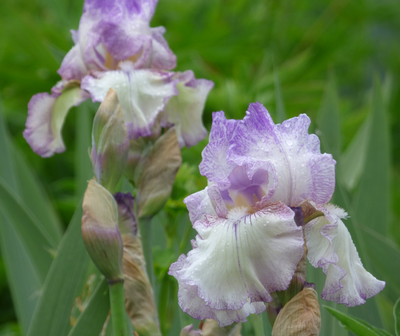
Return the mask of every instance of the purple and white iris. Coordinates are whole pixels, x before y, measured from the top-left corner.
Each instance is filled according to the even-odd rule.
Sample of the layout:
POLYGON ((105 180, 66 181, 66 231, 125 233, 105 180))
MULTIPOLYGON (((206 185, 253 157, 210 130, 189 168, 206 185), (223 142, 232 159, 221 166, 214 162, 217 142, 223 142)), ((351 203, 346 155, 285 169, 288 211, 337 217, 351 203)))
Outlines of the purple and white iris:
POLYGON ((263 105, 256 103, 249 106, 246 117, 242 120, 227 120, 222 112, 214 113, 209 143, 203 151, 200 172, 208 178, 208 188, 189 196, 185 200, 191 221, 198 234, 192 242, 193 249, 186 255, 181 255, 176 263, 171 265, 169 273, 178 279, 179 287, 179 304, 184 311, 196 319, 213 318, 222 326, 245 320, 249 314, 265 311, 265 302, 273 301, 270 293, 287 289, 298 263, 303 255, 303 228, 296 225, 294 208, 306 201, 325 215, 309 222, 304 228, 310 263, 315 267, 321 267, 326 275, 326 282, 322 294, 324 299, 352 306, 358 305, 382 290, 385 283, 376 279, 364 269, 349 233, 342 220, 347 215, 343 210, 327 203, 331 199, 335 185, 335 162, 330 154, 320 154, 320 141, 316 135, 307 133, 311 120, 304 114, 276 125, 263 105))
POLYGON ((149 24, 157 4, 157 0, 85 0, 83 11, 78 31, 71 31, 73 40, 75 44, 65 57, 58 72, 62 79, 52 90, 52 94, 40 93, 33 96, 28 106, 28 115, 24 137, 36 153, 44 157, 48 157, 65 150, 61 134, 62 127, 68 111, 72 106, 76 106, 90 97, 95 101, 102 102, 110 87, 116 90, 122 108, 130 139, 152 135, 152 128, 158 118, 163 120, 163 126, 175 125, 181 146, 190 146, 195 144, 206 136, 207 132, 202 123, 201 118, 206 98, 213 85, 212 81, 195 79, 193 72, 175 73, 169 71, 176 67, 176 57, 170 49, 163 35, 165 31, 164 27, 151 28, 149 24), (180 99, 170 99, 178 95, 180 99), (190 124, 187 120, 196 121, 190 124))

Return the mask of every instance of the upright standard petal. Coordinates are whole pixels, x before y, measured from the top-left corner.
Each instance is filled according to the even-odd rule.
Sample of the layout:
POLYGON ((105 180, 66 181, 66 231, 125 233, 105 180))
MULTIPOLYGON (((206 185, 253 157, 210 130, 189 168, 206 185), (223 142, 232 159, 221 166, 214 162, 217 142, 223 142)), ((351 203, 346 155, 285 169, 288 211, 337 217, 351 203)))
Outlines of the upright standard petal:
POLYGON ((230 186, 229 175, 236 165, 228 160, 229 158, 228 152, 233 135, 239 122, 238 120, 227 120, 223 111, 213 113, 213 121, 208 145, 203 149, 202 156, 203 159, 199 166, 200 174, 205 175, 210 182, 215 182, 221 190, 227 189, 230 186))
POLYGON ((79 24, 79 30, 73 33, 73 38, 76 45, 67 55, 63 62, 59 72, 62 77, 68 79, 72 75, 81 77, 73 77, 78 80, 82 78, 82 69, 93 70, 116 70, 120 61, 129 60, 134 63, 135 68, 150 68, 164 70, 173 69, 176 65, 176 57, 170 49, 163 36, 165 31, 164 27, 150 28, 149 23, 153 15, 157 1, 152 0, 120 0, 114 1, 92 0, 86 0, 84 4, 84 11, 79 24))
POLYGON ((322 268, 326 276, 326 281, 321 296, 324 300, 333 301, 351 307, 365 303, 367 299, 379 293, 385 287, 385 282, 378 280, 365 270, 360 259, 349 232, 341 219, 348 215, 341 209, 329 204, 323 206, 316 205, 317 210, 322 211, 326 217, 319 217, 309 222, 305 227, 305 234, 308 250, 308 259, 313 266, 322 268))
POLYGON ((52 95, 45 93, 40 93, 33 96, 28 105, 28 117, 26 123, 26 128, 22 134, 34 152, 43 157, 50 157, 55 153, 59 153, 65 151, 65 146, 61 134, 62 127, 69 109, 73 106, 77 106, 90 96, 79 88, 79 84, 72 82, 63 82, 61 86, 57 84, 52 95), (62 91, 61 95, 54 92, 62 91))
POLYGON ((163 112, 162 126, 175 125, 177 132, 178 140, 181 147, 185 146, 189 147, 194 145, 206 137, 208 133, 203 124, 202 120, 202 116, 206 99, 208 94, 215 84, 211 81, 203 79, 195 79, 193 72, 189 70, 183 73, 176 73, 173 78, 178 80, 177 87, 179 95, 171 98, 165 108, 163 112))
POLYGON ((130 139, 152 135, 152 128, 159 113, 163 110, 169 99, 173 96, 178 94, 176 87, 176 83, 172 78, 173 74, 169 73, 149 70, 133 70, 130 64, 126 64, 123 70, 118 71, 96 72, 91 75, 86 76, 82 81, 81 87, 90 93, 93 101, 102 101, 105 97, 109 89, 112 88, 117 91, 118 97, 124 116, 125 121, 127 125, 128 135, 130 139))
POLYGON ((319 139, 315 134, 308 134, 308 128, 310 124, 310 120, 307 115, 303 114, 299 116, 285 121, 281 124, 275 125, 270 115, 263 105, 258 102, 249 106, 246 116, 236 130, 232 148, 231 160, 240 166, 246 165, 250 175, 260 168, 261 163, 274 168, 269 170, 272 179, 276 180, 278 184, 269 202, 275 202, 280 201, 290 206, 298 206, 302 201, 309 199, 321 204, 328 202, 332 196, 335 185, 335 162, 330 154, 320 154, 319 139))
POLYGON ((230 210, 226 218, 210 215, 205 215, 193 225, 198 233, 193 250, 189 252, 188 257, 181 256, 177 263, 172 265, 169 273, 177 278, 180 285, 179 296, 180 305, 183 310, 197 319, 212 318, 217 320, 221 326, 245 320, 250 313, 257 313, 265 309, 264 305, 260 306, 260 302, 267 302, 272 301, 271 292, 286 289, 303 254, 303 247, 302 230, 295 225, 293 210, 281 203, 276 203, 253 214, 247 207, 237 207, 230 210))

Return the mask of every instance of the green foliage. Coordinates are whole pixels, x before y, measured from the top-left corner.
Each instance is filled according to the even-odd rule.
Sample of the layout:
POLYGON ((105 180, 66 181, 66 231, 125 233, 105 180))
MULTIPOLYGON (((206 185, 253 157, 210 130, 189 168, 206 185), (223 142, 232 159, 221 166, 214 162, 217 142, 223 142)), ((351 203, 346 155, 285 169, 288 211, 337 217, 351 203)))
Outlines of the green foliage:
POLYGON ((339 320, 346 329, 352 332, 356 335, 361 336, 390 336, 392 335, 383 330, 375 327, 365 321, 350 315, 347 315, 329 307, 325 306, 324 308, 330 312, 333 316, 339 320))
MULTIPOLYGON (((385 313, 392 308, 400 294, 400 206, 400 113, 400 65, 399 61, 400 6, 392 1, 379 2, 367 0, 356 1, 340 0, 315 2, 222 0, 210 1, 160 0, 152 24, 167 27, 166 38, 178 59, 178 70, 193 69, 197 77, 210 79, 216 82, 205 107, 204 122, 210 128, 212 111, 224 110, 228 118, 242 119, 250 102, 261 101, 278 121, 306 112, 313 120, 312 127, 320 137, 322 150, 331 153, 337 161, 337 184, 333 202, 344 208, 351 216, 346 222, 365 267, 377 277, 387 283, 384 291, 361 307, 351 308, 321 301, 337 309, 337 316, 355 315, 394 333, 394 320, 399 334, 399 303, 394 317, 385 313), (382 87, 374 76, 377 70, 383 81, 382 87)), ((68 226, 92 174, 88 152, 92 119, 97 106, 88 101, 67 115, 63 135, 68 151, 48 159, 42 159, 33 153, 22 137, 26 116, 26 105, 33 94, 50 90, 60 77, 55 73, 63 57, 73 44, 68 29, 77 29, 83 0, 36 1, 4 0, 0 4, 0 92, 4 106, 0 106, 0 238, 1 256, 19 325, 5 323, 0 332, 26 335, 34 315, 29 335, 67 335, 72 332, 86 334, 85 324, 96 315, 105 320, 106 302, 102 296, 100 283, 72 331, 69 320, 74 300, 79 297, 90 270, 90 263, 80 237, 80 214, 79 209, 68 226), (69 226, 63 239, 63 228, 69 226)), ((182 327, 195 321, 180 311, 177 305, 177 282, 167 274, 170 263, 190 249, 190 240, 196 234, 191 226, 183 200, 188 195, 204 188, 207 182, 198 172, 202 149, 209 142, 206 138, 196 146, 182 149, 183 164, 178 172, 171 196, 164 208, 152 221, 151 236, 159 314, 163 335, 177 335, 182 327)), ((322 311, 322 335, 342 335, 346 333, 329 313, 322 311)), ((316 283, 318 292, 322 290, 325 278, 321 270, 309 268, 309 281, 316 283)), ((259 320, 253 325, 243 325, 246 335, 261 334, 259 320)), ((350 320, 361 328, 367 327, 357 318, 350 320)), ((269 325, 264 323, 264 334, 270 334, 269 325)))

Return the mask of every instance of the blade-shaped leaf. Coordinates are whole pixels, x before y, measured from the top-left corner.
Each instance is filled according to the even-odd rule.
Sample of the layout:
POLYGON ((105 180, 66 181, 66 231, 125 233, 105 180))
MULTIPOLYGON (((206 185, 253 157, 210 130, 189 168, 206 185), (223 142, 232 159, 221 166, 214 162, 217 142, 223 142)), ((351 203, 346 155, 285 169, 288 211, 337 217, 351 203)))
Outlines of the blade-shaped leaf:
POLYGON ((390 336, 390 334, 383 330, 375 327, 364 321, 358 318, 348 315, 342 313, 330 307, 325 306, 323 307, 327 310, 344 325, 344 327, 355 334, 359 336, 390 336))
POLYGON ((27 161, 16 147, 14 146, 13 151, 14 165, 18 179, 20 195, 22 200, 29 209, 41 223, 44 229, 58 245, 61 240, 63 233, 61 223, 52 206, 49 199, 27 161))
POLYGON ((373 229, 386 235, 388 230, 390 209, 390 162, 389 139, 389 128, 381 91, 380 84, 376 78, 373 92, 371 118, 371 125, 372 125, 367 143, 367 149, 365 161, 365 167, 360 182, 360 187, 355 199, 355 210, 358 220, 362 225, 373 229))
POLYGON ((394 310, 393 310, 395 321, 395 328, 396 336, 400 336, 400 300, 399 298, 394 306, 394 310))
POLYGON ((76 139, 75 160, 76 192, 78 199, 82 196, 86 189, 87 185, 87 181, 93 177, 93 173, 92 164, 89 156, 89 152, 91 145, 91 128, 93 117, 93 113, 91 108, 92 102, 86 101, 76 108, 76 112, 78 113, 76 120, 76 130, 77 134, 76 139))
POLYGON ((6 266, 8 282, 10 287, 14 305, 22 331, 24 336, 27 331, 37 303, 42 283, 30 256, 26 250, 24 245, 19 238, 15 229, 4 213, 0 209, 1 235, 1 254, 6 266))
POLYGON ((286 115, 284 103, 281 90, 280 80, 279 75, 279 71, 277 67, 275 67, 274 70, 274 78, 275 92, 276 112, 276 121, 277 123, 281 123, 286 119, 286 115))
POLYGON ((343 184, 347 190, 353 190, 359 181, 361 177, 364 168, 365 162, 368 143, 368 139, 370 134, 371 124, 371 117, 368 117, 364 122, 351 142, 346 149, 342 154, 340 158, 340 164, 338 167, 338 177, 343 184))
POLYGON ((28 336, 45 335, 55 335, 60 336, 67 335, 71 328, 69 320, 72 306, 75 298, 79 293, 85 282, 90 260, 85 248, 81 235, 81 227, 82 209, 80 204, 77 209, 61 242, 55 259, 52 264, 47 277, 36 309, 29 329, 28 336))
MULTIPOLYGON (((15 309, 23 334, 26 334, 28 328, 37 302, 37 293, 41 286, 42 282, 32 258, 16 232, 15 227, 3 211, 0 210, 0 223, 1 253, 6 269, 8 282, 12 296, 15 309)), ((18 193, 18 185, 12 158, 9 138, 2 115, 0 110, 0 142, 3 146, 0 146, 0 176, 14 192, 18 193)))
POLYGON ((0 197, 1 201, 0 206, 11 222, 16 229, 21 240, 29 253, 42 281, 44 281, 52 261, 50 250, 54 250, 57 248, 57 244, 47 233, 42 226, 22 202, 6 184, 6 182, 0 177, 0 197))
POLYGON ((105 321, 110 310, 110 305, 108 289, 108 284, 105 278, 98 285, 96 289, 93 293, 87 305, 84 310, 79 317, 76 323, 67 336, 79 336, 83 335, 88 336, 98 336, 102 330, 105 321))

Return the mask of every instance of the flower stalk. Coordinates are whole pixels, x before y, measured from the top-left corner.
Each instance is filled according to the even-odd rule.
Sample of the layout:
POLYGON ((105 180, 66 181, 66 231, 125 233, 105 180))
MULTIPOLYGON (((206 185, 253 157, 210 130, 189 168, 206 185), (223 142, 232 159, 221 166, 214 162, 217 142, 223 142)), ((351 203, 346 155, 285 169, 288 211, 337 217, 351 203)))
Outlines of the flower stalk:
POLYGON ((128 331, 126 317, 124 299, 124 285, 123 281, 113 283, 109 282, 110 303, 113 328, 113 334, 116 336, 128 336, 128 331))

